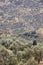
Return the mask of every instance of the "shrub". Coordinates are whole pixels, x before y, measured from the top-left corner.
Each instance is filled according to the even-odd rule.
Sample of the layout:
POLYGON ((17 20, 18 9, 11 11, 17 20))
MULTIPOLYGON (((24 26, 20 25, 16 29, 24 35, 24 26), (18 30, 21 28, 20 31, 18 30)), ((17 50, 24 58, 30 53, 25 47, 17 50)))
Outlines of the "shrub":
POLYGON ((33 42, 33 45, 37 45, 37 41, 35 39, 33 42))
POLYGON ((34 59, 30 58, 25 65, 38 65, 38 64, 34 59))
POLYGON ((43 53, 42 49, 43 50, 43 48, 40 47, 42 46, 35 46, 34 49, 34 56, 36 61, 38 61, 38 65, 39 64, 43 57, 42 58, 43 54, 42 51, 43 53))
POLYGON ((16 65, 17 63, 14 55, 12 51, 9 50, 2 46, 0 46, 0 65, 16 65))

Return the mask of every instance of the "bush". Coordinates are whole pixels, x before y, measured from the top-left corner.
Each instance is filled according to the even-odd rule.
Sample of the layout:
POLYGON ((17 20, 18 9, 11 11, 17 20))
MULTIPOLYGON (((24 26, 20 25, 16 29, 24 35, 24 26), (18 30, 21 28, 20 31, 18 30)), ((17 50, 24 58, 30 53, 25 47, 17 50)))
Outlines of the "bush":
POLYGON ((34 49, 34 56, 36 61, 38 61, 38 65, 39 64, 43 57, 43 50, 42 52, 43 48, 40 46, 35 46, 34 49))
POLYGON ((16 59, 12 51, 9 50, 2 46, 0 46, 0 65, 16 65, 17 63, 16 59))
POLYGON ((34 59, 30 58, 25 65, 38 65, 38 64, 34 59))
POLYGON ((33 42, 33 45, 37 45, 37 41, 35 39, 33 42))

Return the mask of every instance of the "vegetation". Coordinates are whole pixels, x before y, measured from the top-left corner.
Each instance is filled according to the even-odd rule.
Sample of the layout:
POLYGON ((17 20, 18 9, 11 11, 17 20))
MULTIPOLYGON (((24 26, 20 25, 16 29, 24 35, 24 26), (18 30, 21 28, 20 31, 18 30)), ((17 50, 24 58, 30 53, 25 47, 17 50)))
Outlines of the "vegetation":
POLYGON ((37 45, 37 41, 35 39, 33 42, 33 45, 37 45))
POLYGON ((42 61, 43 60, 43 44, 41 44, 40 43, 38 44, 37 40, 31 40, 29 41, 30 40, 22 39, 21 37, 13 37, 13 38, 12 37, 9 39, 9 37, 5 37, 0 39, 0 65, 38 65, 40 63, 40 61, 42 61), (30 42, 31 41, 31 42, 30 42))
POLYGON ((43 41, 43 0, 0 0, 0 65, 36 65, 40 64, 40 61, 43 61, 43 44, 42 39, 43 41))

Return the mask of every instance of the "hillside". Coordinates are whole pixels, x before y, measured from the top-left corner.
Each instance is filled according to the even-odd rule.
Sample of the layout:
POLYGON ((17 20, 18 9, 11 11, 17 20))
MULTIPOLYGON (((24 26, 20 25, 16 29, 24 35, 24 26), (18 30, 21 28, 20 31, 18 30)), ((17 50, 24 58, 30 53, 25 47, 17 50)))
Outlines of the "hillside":
POLYGON ((27 32, 40 30, 38 29, 42 28, 43 30, 43 0, 0 0, 0 29, 1 29, 6 32, 13 33, 18 33, 16 34, 27 32))
POLYGON ((43 65, 43 0, 0 0, 0 65, 43 65))

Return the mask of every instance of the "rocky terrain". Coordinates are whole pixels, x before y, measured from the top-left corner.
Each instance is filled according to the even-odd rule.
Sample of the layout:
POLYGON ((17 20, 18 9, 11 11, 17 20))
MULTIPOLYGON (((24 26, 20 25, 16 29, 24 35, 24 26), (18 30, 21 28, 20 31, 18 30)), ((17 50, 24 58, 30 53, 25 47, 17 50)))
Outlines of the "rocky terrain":
POLYGON ((26 32, 29 32, 34 31, 38 34, 42 36, 43 34, 43 32, 40 32, 43 31, 43 0, 0 0, 0 30, 2 30, 6 32, 13 33, 18 33, 16 34, 22 33, 22 34, 26 32), (41 28, 41 31, 40 30, 41 28))

